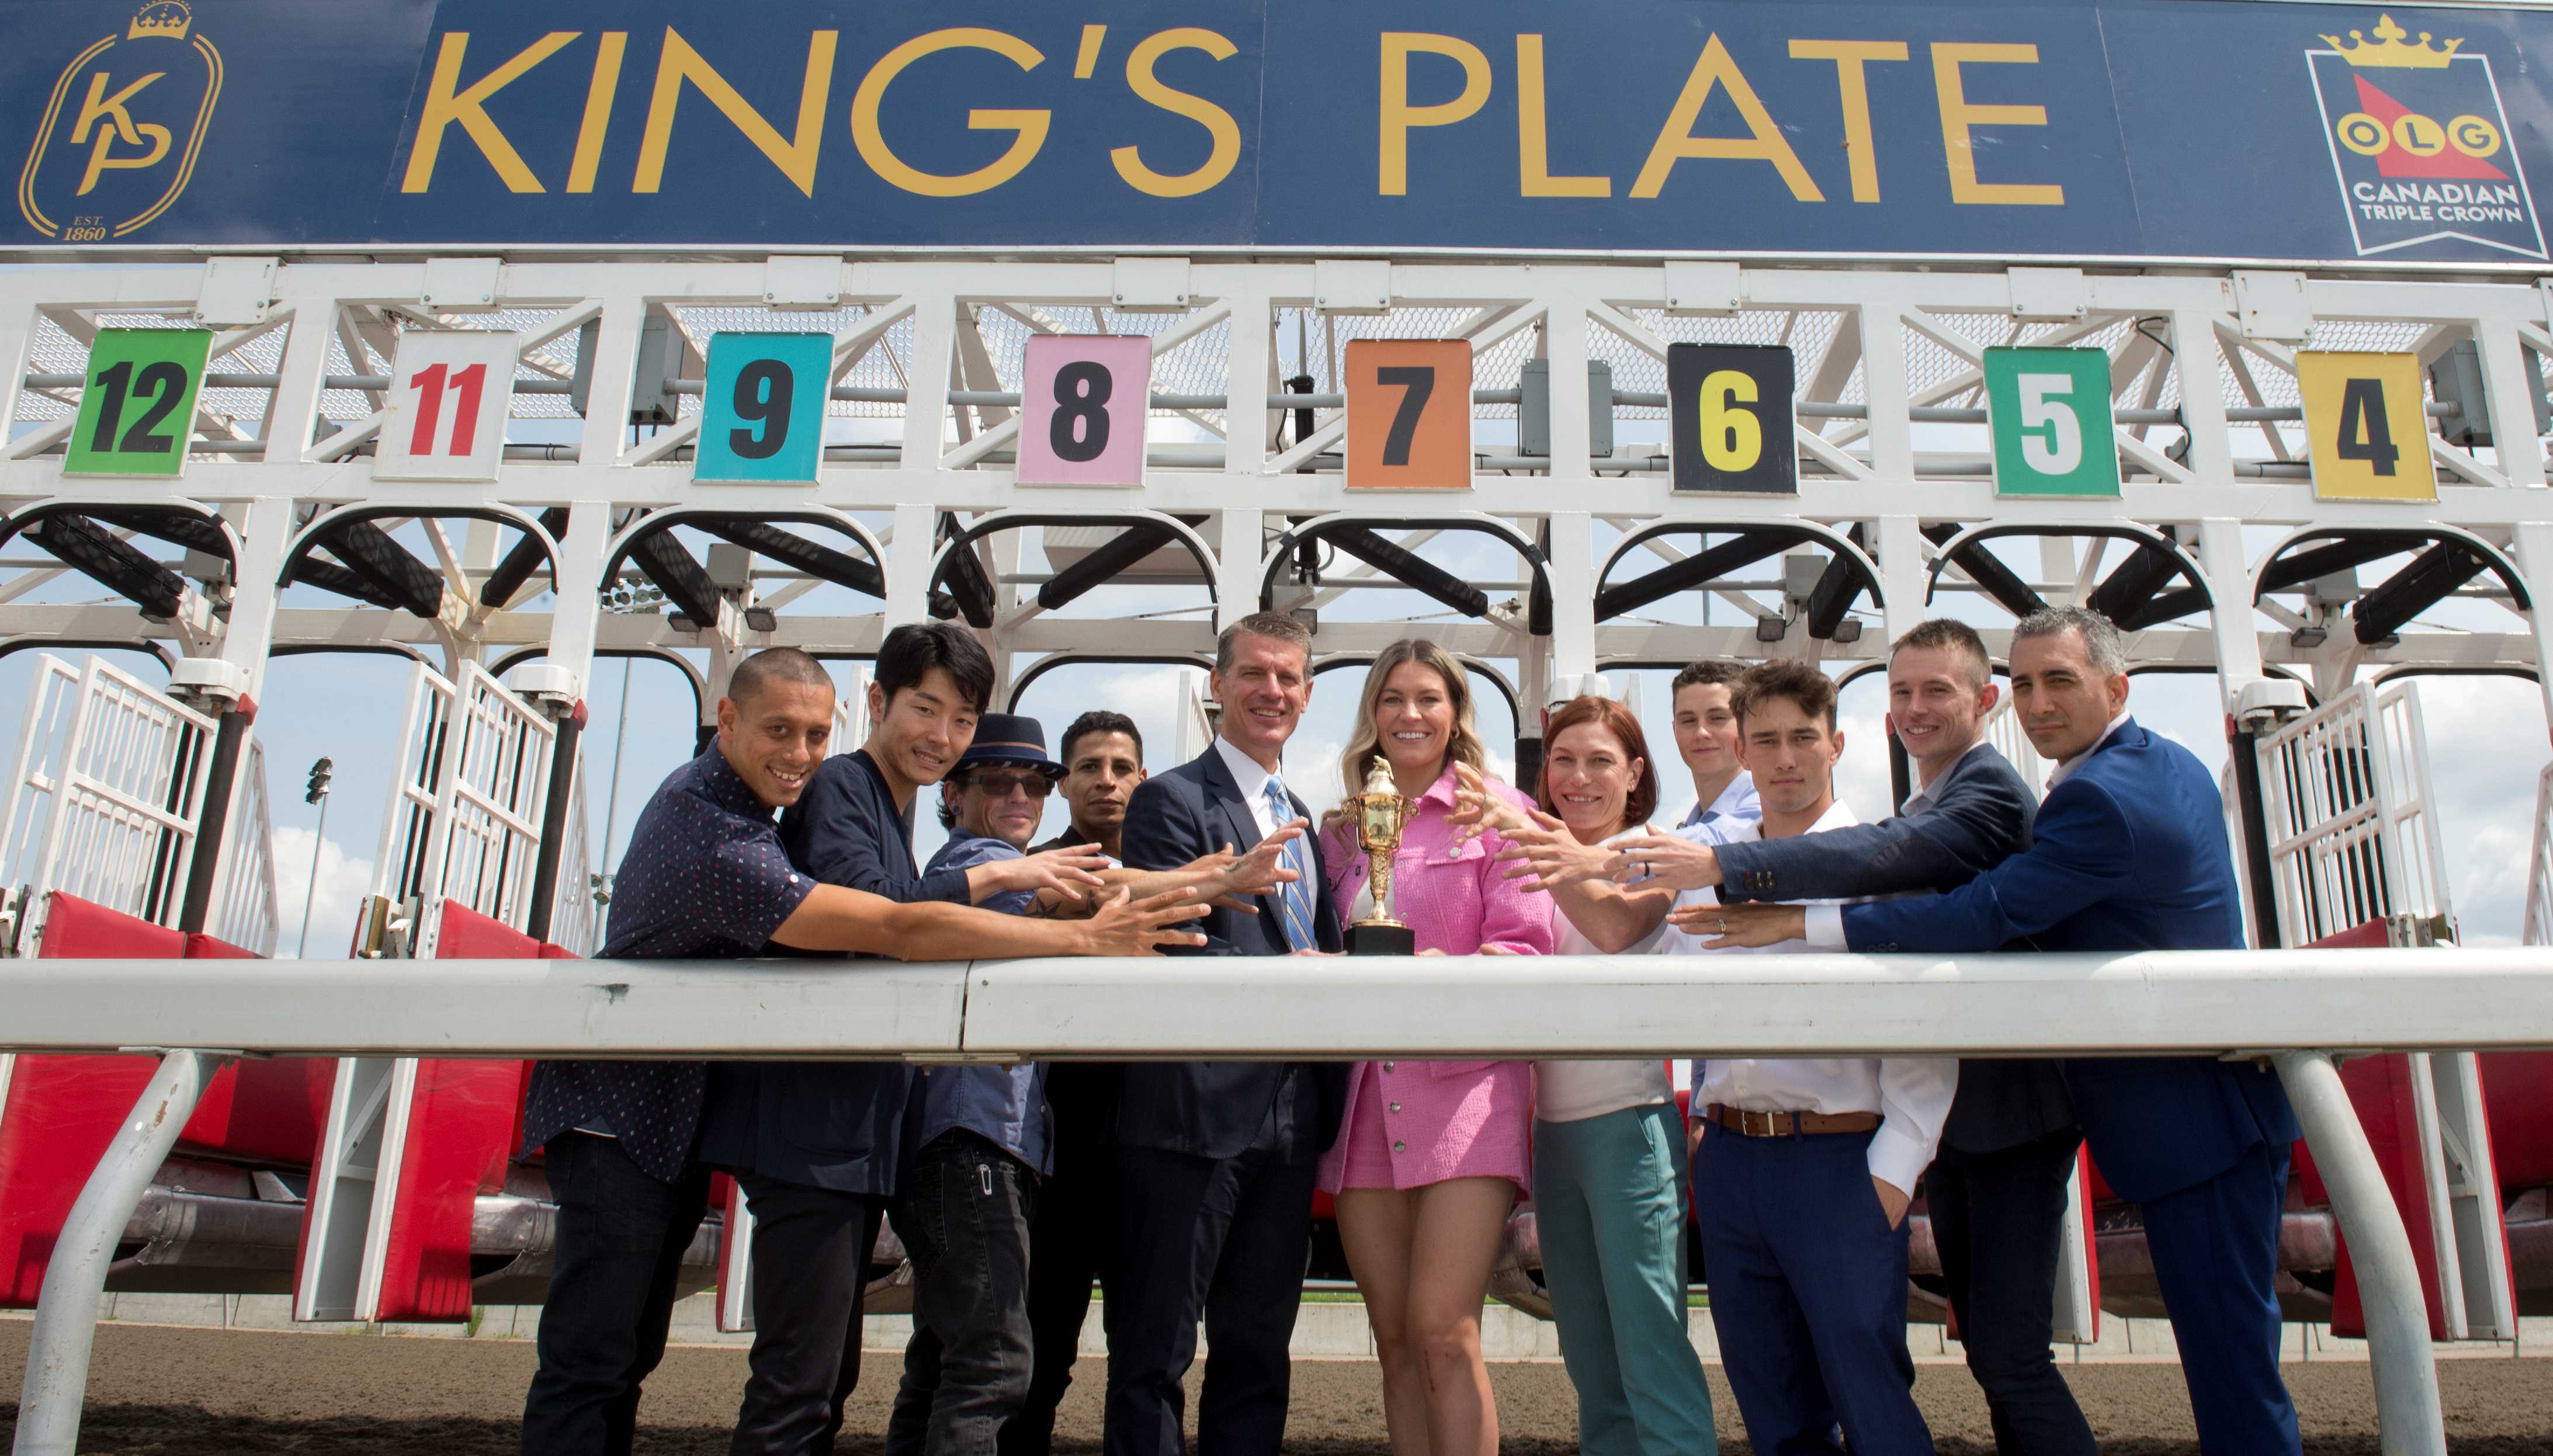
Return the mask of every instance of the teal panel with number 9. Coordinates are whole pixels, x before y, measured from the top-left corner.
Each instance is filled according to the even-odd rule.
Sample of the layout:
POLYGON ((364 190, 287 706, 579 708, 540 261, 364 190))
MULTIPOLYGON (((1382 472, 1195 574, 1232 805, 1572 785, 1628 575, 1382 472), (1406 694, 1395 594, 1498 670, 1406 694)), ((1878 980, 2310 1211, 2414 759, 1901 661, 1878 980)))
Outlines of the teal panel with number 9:
POLYGON ((176 476, 184 465, 212 336, 208 331, 179 329, 109 329, 100 331, 93 346, 74 429, 67 443, 66 475, 176 476))
POLYGON ((694 478, 698 481, 811 483, 817 480, 831 381, 833 338, 831 334, 720 332, 712 337, 705 370, 702 424, 696 447, 694 478))
POLYGON ((2111 407, 2109 356, 2100 349, 2019 348, 1985 349, 1983 368, 1992 441, 1995 486, 1999 495, 2119 497, 2121 484, 2111 407))

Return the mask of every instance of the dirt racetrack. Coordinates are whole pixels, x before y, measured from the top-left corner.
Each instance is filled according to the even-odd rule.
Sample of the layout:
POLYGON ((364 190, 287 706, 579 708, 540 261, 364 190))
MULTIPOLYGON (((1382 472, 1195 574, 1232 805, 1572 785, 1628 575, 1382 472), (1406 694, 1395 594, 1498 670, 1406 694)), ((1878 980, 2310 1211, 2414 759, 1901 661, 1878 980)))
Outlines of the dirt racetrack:
MULTIPOLYGON (((290 1452, 297 1456, 511 1456, 516 1416, 534 1353, 527 1342, 106 1325, 99 1328, 81 1451, 206 1456, 290 1452)), ((2553 1360, 2460 1359, 2440 1364, 2451 1449, 2461 1456, 2553 1456, 2553 1360)), ((2068 1372, 2105 1451, 2116 1456, 2174 1456, 2197 1452, 2176 1366, 2087 1363, 2068 1372)), ((743 1351, 729 1348, 674 1349, 648 1388, 638 1450, 675 1456, 722 1453, 744 1373, 743 1351)), ((1298 1361, 1287 1449, 1319 1456, 1385 1456, 1378 1373, 1367 1362, 1298 1361)), ((2304 1418, 2305 1450, 2318 1456, 2373 1456, 2378 1446, 2368 1365, 2320 1362, 2286 1367, 2304 1418)), ((1564 1371, 1555 1363, 1494 1366, 1507 1451, 1524 1456, 1561 1456, 1574 1451, 1574 1404, 1564 1371)), ((1917 1393, 1943 1453, 1990 1453, 1984 1406, 1965 1371, 1951 1364, 1921 1366, 1917 1393)), ((873 1354, 838 1450, 877 1452, 895 1373, 892 1360, 873 1354)), ((1097 1362, 1084 1362, 1064 1410, 1059 1450, 1097 1450, 1097 1362)), ((0 1319, 0 1392, 18 1392, 30 1323, 0 1319)), ((1747 1451, 1725 1384, 1713 1372, 1724 1452, 1747 1451)), ((0 1404, 0 1441, 14 1431, 15 1404, 0 1404)))

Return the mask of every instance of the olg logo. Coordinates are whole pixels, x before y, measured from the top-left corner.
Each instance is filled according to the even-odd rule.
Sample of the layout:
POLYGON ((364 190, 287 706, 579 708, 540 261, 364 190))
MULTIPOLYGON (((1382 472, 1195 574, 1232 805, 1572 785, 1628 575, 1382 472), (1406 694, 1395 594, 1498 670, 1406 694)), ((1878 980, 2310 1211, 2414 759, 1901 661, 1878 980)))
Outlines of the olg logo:
POLYGON ((150 0, 121 32, 106 35, 71 57, 55 84, 19 179, 18 200, 23 218, 36 232, 70 244, 118 240, 148 225, 178 199, 191 175, 220 91, 223 66, 217 49, 194 31, 192 15, 183 0, 150 0))
POLYGON ((2464 51, 2464 38, 2412 37, 2388 15, 2380 15, 2372 35, 2353 28, 2346 39, 2325 34, 2326 47, 2305 52, 2358 253, 2369 256, 2446 243, 2468 244, 2536 259, 2545 257, 2543 240, 2489 56, 2464 51))

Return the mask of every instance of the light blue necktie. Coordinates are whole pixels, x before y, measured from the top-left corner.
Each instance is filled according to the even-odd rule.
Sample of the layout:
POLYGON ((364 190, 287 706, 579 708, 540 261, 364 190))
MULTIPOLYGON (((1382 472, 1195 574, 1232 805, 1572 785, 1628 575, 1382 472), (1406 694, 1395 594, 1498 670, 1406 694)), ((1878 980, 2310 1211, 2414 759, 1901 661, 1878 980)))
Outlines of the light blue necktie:
MULTIPOLYGON (((1287 842, 1282 851, 1283 866, 1296 874, 1296 880, 1276 886, 1288 945, 1294 949, 1318 949, 1314 928, 1312 867, 1305 839, 1299 834, 1287 842)), ((1281 779, 1273 776, 1267 780, 1266 795, 1269 822, 1279 827, 1295 818, 1294 807, 1281 779)))

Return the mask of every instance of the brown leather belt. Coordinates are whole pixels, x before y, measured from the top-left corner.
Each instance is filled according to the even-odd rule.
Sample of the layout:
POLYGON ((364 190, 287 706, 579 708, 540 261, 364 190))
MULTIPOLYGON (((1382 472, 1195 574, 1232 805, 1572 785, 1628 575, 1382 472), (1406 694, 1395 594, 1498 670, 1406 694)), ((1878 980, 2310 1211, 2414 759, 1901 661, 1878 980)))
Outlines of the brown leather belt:
POLYGON ((1715 1103, 1707 1108, 1709 1120, 1729 1131, 1756 1138, 1862 1133, 1878 1129, 1882 1119, 1878 1113, 1864 1111, 1831 1114, 1806 1111, 1752 1111, 1715 1103))

